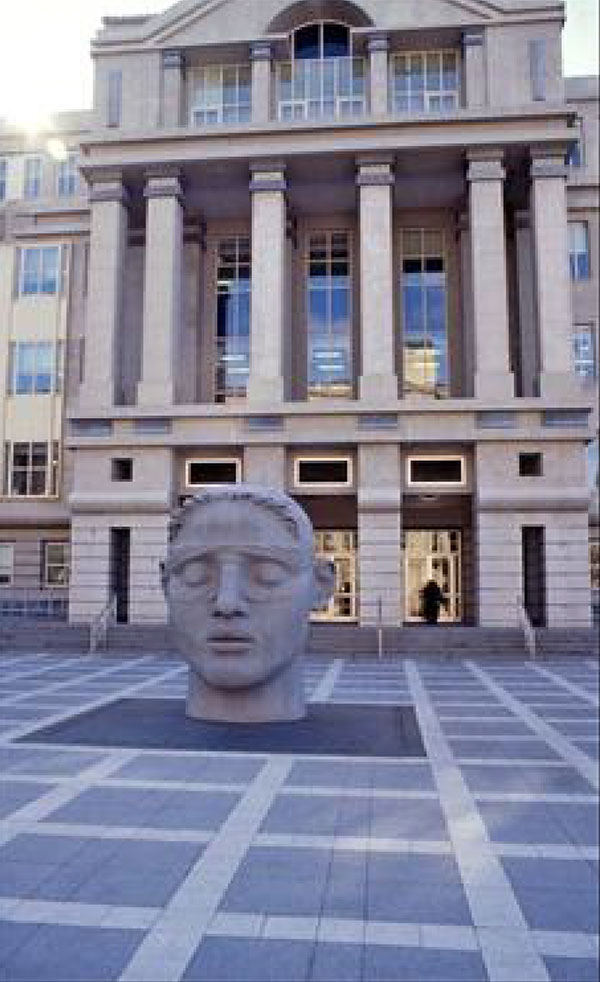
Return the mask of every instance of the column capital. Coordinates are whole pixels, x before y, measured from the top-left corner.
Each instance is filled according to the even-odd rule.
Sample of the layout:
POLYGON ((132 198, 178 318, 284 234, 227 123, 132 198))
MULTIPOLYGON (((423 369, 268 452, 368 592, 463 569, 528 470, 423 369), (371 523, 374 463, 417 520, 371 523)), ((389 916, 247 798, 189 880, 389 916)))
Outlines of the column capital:
POLYGON ((566 163, 567 145, 558 149, 552 149, 540 147, 530 147, 530 154, 531 161, 530 172, 531 179, 546 178, 561 178, 566 179, 568 172, 566 163))
POLYGON ((376 52, 387 52, 390 46, 390 42, 388 33, 383 31, 375 31, 368 36, 367 41, 367 49, 369 53, 376 52))
POLYGON ((370 155, 356 158, 356 166, 357 170, 356 181, 357 186, 361 187, 368 186, 393 186, 395 182, 394 169, 394 159, 393 155, 370 155))
POLYGON ((285 176, 285 164, 280 160, 271 160, 261 161, 251 161, 249 166, 250 172, 250 181, 249 188, 251 193, 276 191, 285 192, 287 189, 287 182, 285 176))
POLYGON ((185 58, 184 53, 180 50, 171 49, 162 51, 162 64, 163 68, 174 69, 182 69, 185 64, 185 58))
POLYGON ((488 148, 490 149, 472 149, 467 151, 467 182, 486 181, 503 181, 507 175, 504 166, 504 153, 502 149, 488 148))
POLYGON ((91 178, 88 195, 90 203, 101 202, 119 202, 125 206, 130 205, 130 197, 129 192, 124 184, 120 174, 108 174, 102 175, 98 174, 91 178))
POLYGON ((181 175, 181 171, 177 168, 165 166, 150 169, 145 172, 145 178, 144 197, 147 199, 165 197, 173 197, 182 202, 184 193, 181 175))
POLYGON ((266 41, 258 41, 250 43, 250 61, 271 61, 272 57, 272 46, 270 42, 266 41))
POLYGON ((468 28, 462 32, 462 41, 463 47, 479 47, 483 45, 485 37, 483 29, 479 28, 468 28))

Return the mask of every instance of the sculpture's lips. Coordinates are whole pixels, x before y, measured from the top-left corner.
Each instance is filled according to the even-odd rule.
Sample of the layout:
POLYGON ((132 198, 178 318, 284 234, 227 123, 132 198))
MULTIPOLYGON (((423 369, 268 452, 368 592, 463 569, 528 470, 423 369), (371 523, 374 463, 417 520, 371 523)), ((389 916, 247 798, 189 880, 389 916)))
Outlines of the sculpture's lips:
POLYGON ((210 646, 216 649, 235 651, 245 649, 254 643, 256 639, 252 635, 239 632, 224 632, 220 633, 213 633, 207 636, 207 641, 210 646))

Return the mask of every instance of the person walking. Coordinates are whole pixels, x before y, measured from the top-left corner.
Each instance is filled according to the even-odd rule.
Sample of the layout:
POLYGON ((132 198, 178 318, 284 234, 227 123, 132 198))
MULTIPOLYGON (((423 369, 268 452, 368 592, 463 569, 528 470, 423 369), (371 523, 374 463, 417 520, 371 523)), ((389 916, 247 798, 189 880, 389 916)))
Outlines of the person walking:
POLYGON ((421 590, 421 604, 422 616, 427 623, 435 625, 438 622, 441 605, 447 603, 446 599, 439 586, 435 580, 430 579, 421 590))

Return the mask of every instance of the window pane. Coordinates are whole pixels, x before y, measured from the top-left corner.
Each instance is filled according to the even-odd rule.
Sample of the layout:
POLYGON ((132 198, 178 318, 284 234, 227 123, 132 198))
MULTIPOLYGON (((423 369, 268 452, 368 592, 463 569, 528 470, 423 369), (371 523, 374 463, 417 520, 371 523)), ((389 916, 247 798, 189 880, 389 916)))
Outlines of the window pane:
POLYGON ((29 394, 33 392, 34 388, 35 352, 35 344, 22 343, 17 345, 16 354, 16 363, 17 361, 15 384, 15 394, 29 394))
POLYGON ((42 394, 46 394, 52 392, 53 362, 53 358, 54 346, 49 343, 41 343, 36 346, 37 349, 36 368, 35 391, 42 394))
POLYGON ((47 294, 53 294, 57 292, 58 274, 58 247, 51 247, 42 250, 42 267, 41 292, 47 294))
POLYGON ((294 37, 295 58, 300 59, 316 59, 321 56, 320 45, 320 24, 311 24, 296 31, 294 37))
POLYGON ((323 53, 324 57, 341 57, 349 54, 349 33, 348 28, 341 24, 331 23, 325 23, 323 27, 323 53))
POLYGON ((28 295, 37 294, 39 290, 40 249, 23 249, 23 262, 22 293, 28 295))

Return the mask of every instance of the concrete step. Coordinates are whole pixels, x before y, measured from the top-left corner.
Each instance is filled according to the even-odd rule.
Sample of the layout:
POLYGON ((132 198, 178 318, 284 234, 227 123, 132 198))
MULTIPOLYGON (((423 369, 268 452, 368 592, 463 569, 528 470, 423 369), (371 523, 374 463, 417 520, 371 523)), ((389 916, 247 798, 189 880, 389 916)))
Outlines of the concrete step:
POLYGON ((594 628, 546 629, 537 629, 536 634, 539 654, 557 657, 563 655, 575 655, 596 658, 600 657, 600 641, 598 629, 594 628))
POLYGON ((0 624, 0 652, 53 652, 76 653, 87 652, 89 648, 89 626, 80 624, 70 624, 60 621, 13 619, 1 619, 0 624))
MULTIPOLYGON (((417 655, 451 655, 467 657, 478 655, 521 655, 525 653, 522 634, 518 629, 506 628, 484 628, 442 625, 431 626, 413 625, 400 627, 385 627, 383 631, 383 654, 388 655, 408 656, 417 655)), ((309 647, 312 652, 345 655, 373 655, 378 653, 378 635, 375 627, 359 627, 355 625, 331 625, 320 624, 312 626, 309 647)))

